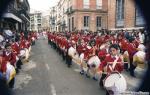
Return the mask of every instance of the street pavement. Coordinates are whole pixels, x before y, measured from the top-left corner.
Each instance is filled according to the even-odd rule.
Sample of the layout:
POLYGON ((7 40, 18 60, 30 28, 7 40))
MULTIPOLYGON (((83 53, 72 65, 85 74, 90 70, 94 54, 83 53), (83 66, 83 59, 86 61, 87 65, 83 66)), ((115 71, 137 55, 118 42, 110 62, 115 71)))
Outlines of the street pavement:
POLYGON ((64 61, 63 61, 61 56, 52 48, 48 45, 47 40, 42 38, 37 41, 35 46, 32 46, 32 50, 29 63, 24 63, 24 64, 20 72, 16 77, 16 81, 15 86, 13 90, 14 95, 105 95, 105 91, 99 87, 98 82, 95 81, 79 74, 79 66, 74 63, 71 68, 68 68, 64 61))

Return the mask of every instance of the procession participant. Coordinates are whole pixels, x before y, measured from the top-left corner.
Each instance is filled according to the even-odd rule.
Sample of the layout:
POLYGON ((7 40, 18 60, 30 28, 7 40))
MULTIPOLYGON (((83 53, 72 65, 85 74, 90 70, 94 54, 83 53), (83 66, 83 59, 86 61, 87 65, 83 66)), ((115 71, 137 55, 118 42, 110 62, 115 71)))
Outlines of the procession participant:
POLYGON ((51 35, 49 31, 47 34, 48 40, 48 44, 52 45, 51 44, 51 35))
POLYGON ((57 53, 58 51, 58 43, 57 45, 58 41, 58 35, 59 37, 58 32, 55 36, 55 43, 57 53))
POLYGON ((0 95, 10 95, 10 91, 9 90, 6 79, 6 66, 7 62, 5 61, 3 56, 2 55, 3 51, 0 47, 0 95))
POLYGON ((74 57, 77 53, 76 48, 76 44, 74 41, 68 43, 69 45, 69 47, 67 51, 67 63, 68 67, 71 67, 72 63, 73 56, 74 57))
POLYGON ((66 64, 70 63, 69 62, 70 57, 69 57, 68 53, 68 49, 71 47, 71 43, 69 39, 70 39, 70 35, 67 31, 66 36, 66 40, 64 44, 65 46, 66 59, 66 64))
POLYGON ((130 70, 130 75, 134 77, 135 77, 134 70, 136 68, 133 64, 133 57, 134 55, 137 51, 137 49, 134 43, 133 44, 134 38, 130 38, 128 45, 128 47, 126 48, 129 54, 130 65, 129 72, 130 70))
POLYGON ((20 49, 24 49, 26 46, 25 42, 25 38, 23 37, 20 41, 20 46, 19 44, 20 48, 20 49))
POLYGON ((75 41, 75 43, 77 43, 79 38, 80 37, 76 34, 73 34, 71 38, 71 40, 75 41))
POLYGON ((86 46, 84 40, 82 38, 78 40, 77 51, 79 55, 84 52, 85 52, 86 48, 86 46))
POLYGON ((24 60, 27 62, 29 62, 29 52, 28 48, 30 45, 26 39, 27 38, 23 38, 20 42, 20 50, 24 50, 25 51, 25 55, 23 56, 25 56, 24 60))
MULTIPOLYGON (((6 71, 6 79, 9 87, 12 88, 14 87, 15 79, 16 72, 15 68, 16 62, 16 56, 12 51, 10 43, 8 43, 5 45, 5 49, 6 49, 3 53, 3 57, 5 58, 6 62, 7 63, 2 63, 6 66, 3 68, 7 68, 5 69, 6 71)), ((0 60, 3 62, 3 59, 0 60)))
POLYGON ((66 55, 67 51, 67 38, 65 37, 63 37, 62 44, 62 54, 63 60, 66 60, 66 57, 67 53, 66 55))
POLYGON ((55 41, 56 46, 56 50, 58 53, 59 49, 58 45, 59 39, 59 33, 57 33, 56 38, 56 43, 55 41))
POLYGON ((146 55, 146 51, 145 53, 146 47, 142 44, 140 44, 137 49, 138 50, 133 56, 133 63, 132 63, 135 68, 133 68, 133 73, 134 75, 134 71, 138 65, 141 69, 142 68, 145 69, 146 65, 145 66, 146 62, 145 63, 146 55))
POLYGON ((31 31, 31 36, 35 38, 36 39, 37 39, 37 35, 38 37, 37 32, 35 32, 31 31))
POLYGON ((51 35, 51 44, 52 42, 51 47, 54 48, 54 33, 55 35, 54 31, 51 35))
POLYGON ((29 40, 30 38, 31 45, 35 45, 35 42, 36 38, 33 32, 30 31, 29 35, 28 36, 29 40))
POLYGON ((84 74, 84 70, 83 70, 85 62, 86 56, 86 51, 88 51, 88 49, 83 39, 81 39, 81 43, 80 41, 77 47, 77 51, 79 55, 80 60, 79 64, 80 62, 80 70, 81 68, 80 74, 83 75, 84 74))
POLYGON ((96 39, 96 45, 98 48, 99 51, 99 48, 102 44, 103 41, 102 40, 101 34, 100 36, 97 36, 96 39))
POLYGON ((120 50, 123 56, 124 64, 124 68, 127 72, 128 70, 128 66, 129 68, 128 64, 130 64, 129 54, 127 50, 129 42, 126 40, 123 33, 119 33, 117 36, 118 39, 117 40, 120 47, 120 50))
POLYGON ((3 55, 3 50, 0 46, 0 71, 5 77, 6 73, 6 69, 8 69, 6 67, 7 61, 6 61, 4 56, 3 55))
MULTIPOLYGON (((88 77, 89 79, 90 75, 89 73, 90 69, 94 69, 96 67, 94 63, 91 64, 91 62, 89 62, 89 59, 96 55, 96 49, 97 49, 95 40, 93 39, 89 42, 90 48, 87 49, 89 49, 88 51, 88 55, 87 59, 88 57, 87 64, 87 69, 88 67, 86 75, 87 79, 88 77)), ((95 78, 95 76, 93 77, 94 80, 98 80, 95 78)), ((94 75, 95 75, 96 71, 95 73, 94 70, 93 71, 94 75)), ((99 63, 100 63, 100 62, 99 61, 99 63)))
POLYGON ((20 39, 21 41, 24 37, 24 34, 22 30, 20 33, 20 39))
POLYGON ((11 44, 10 43, 6 43, 4 52, 3 53, 3 57, 5 57, 6 61, 9 62, 11 62, 9 63, 15 67, 16 65, 16 56, 14 52, 12 51, 11 44))
POLYGON ((25 39, 25 47, 27 50, 27 54, 26 57, 27 55, 27 60, 29 60, 31 49, 31 40, 29 36, 26 38, 25 39))
POLYGON ((12 42, 11 47, 13 51, 16 56, 16 61, 17 59, 16 66, 17 68, 16 69, 18 72, 18 69, 21 69, 22 62, 20 58, 19 57, 20 49, 19 44, 17 39, 14 39, 16 40, 12 42))
POLYGON ((62 41, 63 37, 61 33, 58 39, 58 50, 60 55, 62 55, 62 41))
POLYGON ((57 33, 54 33, 53 40, 53 45, 54 49, 57 49, 56 40, 57 42, 56 38, 57 40, 57 33))
POLYGON ((53 33, 50 32, 49 34, 49 38, 51 47, 53 46, 53 33))
POLYGON ((119 50, 119 46, 116 44, 112 44, 109 48, 109 55, 107 56, 106 57, 101 63, 98 70, 100 70, 98 72, 101 76, 100 82, 100 86, 103 87, 103 81, 107 75, 112 73, 112 72, 116 71, 120 73, 123 71, 123 61, 120 55, 119 50))
MULTIPOLYGON (((134 39, 133 44, 134 42, 135 47, 138 48, 138 46, 139 46, 141 42, 140 41, 139 36, 135 36, 134 39)), ((142 44, 143 44, 143 43, 142 42, 142 44)))
POLYGON ((90 41, 90 37, 89 34, 87 34, 83 36, 83 41, 84 39, 85 43, 88 43, 90 41))
POLYGON ((110 44, 108 40, 107 42, 103 44, 100 46, 100 50, 98 52, 98 57, 99 57, 101 61, 103 61, 108 53, 109 48, 110 44))
POLYGON ((15 80, 16 71, 13 65, 10 64, 10 62, 7 62, 6 67, 7 68, 6 71, 6 77, 9 88, 14 88, 15 80))

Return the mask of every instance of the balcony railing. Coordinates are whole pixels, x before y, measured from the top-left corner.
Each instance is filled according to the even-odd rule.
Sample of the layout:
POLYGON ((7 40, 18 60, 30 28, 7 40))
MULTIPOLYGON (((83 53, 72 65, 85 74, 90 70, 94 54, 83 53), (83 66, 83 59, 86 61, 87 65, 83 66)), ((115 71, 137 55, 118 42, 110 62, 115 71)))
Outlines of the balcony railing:
POLYGON ((85 9, 89 9, 91 7, 88 5, 83 5, 84 10, 85 9))
POLYGON ((9 7, 7 8, 6 12, 12 13, 19 17, 22 15, 20 14, 24 14, 26 18, 30 19, 30 17, 26 10, 22 8, 16 8, 13 3, 11 3, 7 6, 9 7))
POLYGON ((17 8, 15 8, 13 4, 10 3, 8 6, 7 10, 5 11, 10 13, 17 14, 18 16, 18 12, 17 8))
POLYGON ((74 13, 74 8, 73 10, 72 6, 68 8, 65 13, 69 15, 70 14, 74 13))
POLYGON ((98 6, 97 4, 96 9, 102 9, 102 6, 98 6))

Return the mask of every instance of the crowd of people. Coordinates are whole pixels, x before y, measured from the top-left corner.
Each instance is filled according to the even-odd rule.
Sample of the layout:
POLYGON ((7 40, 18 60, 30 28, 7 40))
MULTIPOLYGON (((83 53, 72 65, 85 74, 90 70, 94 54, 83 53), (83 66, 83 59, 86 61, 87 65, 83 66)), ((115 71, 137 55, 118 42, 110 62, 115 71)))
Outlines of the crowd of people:
MULTIPOLYGON (((146 67, 145 52, 146 52, 145 41, 145 33, 144 29, 139 29, 141 30, 135 30, 130 32, 126 30, 111 31, 105 30, 101 30, 97 32, 82 31, 68 32, 47 32, 48 42, 62 57, 63 59, 66 63, 69 68, 70 68, 72 64, 72 60, 76 60, 76 61, 80 66, 81 71, 80 72, 81 75, 86 75, 87 78, 93 77, 91 78, 95 80, 101 80, 99 82, 100 87, 104 87, 108 90, 107 91, 107 94, 112 92, 109 86, 108 89, 107 88, 107 83, 103 82, 105 81, 109 82, 108 81, 110 80, 106 80, 112 73, 115 74, 121 74, 123 70, 129 72, 132 77, 136 77, 134 71, 138 65, 141 68, 145 69, 146 67), (101 76, 100 79, 96 78, 96 74, 99 74, 101 76), (88 68, 85 72, 84 68, 88 68)), ((38 34, 35 32, 18 32, 14 30, 11 30, 8 28, 4 30, 0 30, 0 78, 3 82, 6 87, 12 88, 14 87, 15 79, 16 74, 18 73, 22 66, 24 61, 28 62, 31 49, 31 45, 35 45, 35 41, 38 37, 38 34)), ((46 36, 46 32, 41 32, 45 39, 46 36)), ((124 82, 122 80, 122 82, 118 84, 121 85, 125 86, 124 82)), ((114 83, 119 82, 120 82, 119 79, 118 81, 114 81, 114 83)))
MULTIPOLYGON (((96 73, 100 74, 101 76, 99 84, 102 87, 104 87, 104 82, 108 76, 114 72, 120 73, 124 70, 128 72, 129 72, 132 77, 136 77, 135 73, 134 72, 137 66, 144 69, 146 68, 145 51, 146 53, 145 41, 145 37, 146 33, 144 29, 132 30, 133 31, 123 30, 118 30, 114 31, 104 30, 104 29, 97 32, 80 31, 70 32, 49 32, 47 33, 48 39, 48 43, 61 55, 63 59, 66 63, 68 67, 71 67, 73 58, 78 60, 76 62, 80 64, 81 69, 80 74, 83 75, 85 74, 88 79, 91 75, 90 74, 90 69, 93 73, 93 74, 92 78, 95 80, 99 80, 96 78, 96 73), (84 67, 88 68, 86 72, 84 69, 84 67)), ((106 90, 109 91, 111 90, 106 90)))
MULTIPOLYGON (((31 45, 34 45, 37 38, 37 36, 35 32, 19 32, 15 30, 11 30, 8 28, 4 29, 1 29, 0 32, 0 81, 1 81, 0 83, 3 83, 4 86, 10 88, 10 89, 14 88, 15 81, 15 77, 17 73, 18 74, 24 62, 28 62, 29 61, 29 57, 31 49, 31 45)), ((5 95, 10 95, 8 94, 2 94, 5 95)))

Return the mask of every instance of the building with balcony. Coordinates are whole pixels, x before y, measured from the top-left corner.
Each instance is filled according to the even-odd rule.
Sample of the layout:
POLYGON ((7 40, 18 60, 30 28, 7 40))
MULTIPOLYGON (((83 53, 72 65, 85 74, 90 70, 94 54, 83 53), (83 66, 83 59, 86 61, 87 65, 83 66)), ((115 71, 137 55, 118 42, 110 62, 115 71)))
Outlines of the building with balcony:
POLYGON ((50 11, 50 15, 49 19, 50 29, 51 32, 56 31, 57 31, 58 28, 56 27, 58 27, 57 24, 59 25, 57 22, 57 18, 58 20, 57 16, 58 12, 57 14, 57 8, 59 7, 55 6, 51 8, 50 11))
POLYGON ((30 15, 29 17, 30 11, 30 7, 28 1, 29 0, 21 0, 22 3, 21 3, 19 7, 20 7, 19 14, 22 16, 20 16, 22 20, 22 30, 31 30, 29 29, 30 27, 30 15))
POLYGON ((68 0, 68 6, 66 12, 66 13, 68 16, 68 29, 69 31, 80 30, 89 30, 94 32, 101 29, 107 29, 108 23, 107 17, 108 7, 108 0, 68 0))
POLYGON ((42 31, 42 13, 38 11, 34 11, 36 12, 30 13, 30 30, 33 31, 42 31))
POLYGON ((48 13, 46 16, 45 14, 42 18, 42 29, 46 31, 50 31, 50 15, 48 13))
POLYGON ((57 26, 57 31, 68 31, 68 15, 65 13, 67 9, 68 5, 68 0, 60 0, 57 5, 56 8, 57 13, 56 11, 57 15, 56 24, 57 26))
POLYGON ((29 16, 30 6, 28 2, 28 0, 12 0, 9 4, 6 10, 3 15, 1 20, 0 21, 0 27, 3 28, 7 28, 5 27, 12 29, 21 30, 26 31, 24 30, 29 30, 29 23, 30 25, 29 18, 30 20, 29 16))
POLYGON ((68 31, 81 30, 85 30, 96 31, 102 29, 107 29, 108 23, 108 19, 107 21, 108 15, 108 0, 60 0, 56 6, 51 9, 50 16, 51 14, 50 18, 51 30, 54 31, 68 31))
POLYGON ((113 30, 117 30, 122 29, 126 30, 126 29, 128 30, 137 29, 145 27, 145 23, 144 18, 142 14, 140 9, 138 7, 133 0, 108 0, 108 24, 109 22, 108 27, 108 29, 113 30))

